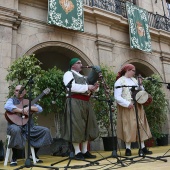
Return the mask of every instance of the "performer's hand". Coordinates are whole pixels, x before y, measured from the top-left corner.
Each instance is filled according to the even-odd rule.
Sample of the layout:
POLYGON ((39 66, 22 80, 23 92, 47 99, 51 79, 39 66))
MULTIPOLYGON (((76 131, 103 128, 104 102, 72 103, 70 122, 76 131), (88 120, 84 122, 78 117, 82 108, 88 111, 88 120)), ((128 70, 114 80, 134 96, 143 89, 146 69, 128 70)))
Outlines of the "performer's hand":
POLYGON ((25 107, 22 112, 23 114, 28 115, 29 111, 29 107, 25 107))
POLYGON ((94 85, 88 85, 88 89, 89 91, 93 91, 94 87, 94 85))
POLYGON ((88 90, 92 91, 92 92, 96 90, 99 86, 99 84, 94 84, 96 85, 88 85, 88 90))
POLYGON ((132 109, 134 107, 133 103, 130 103, 128 107, 130 109, 132 109))
POLYGON ((95 86, 95 90, 99 88, 99 82, 97 82, 93 85, 95 86))
MULTIPOLYGON (((24 114, 27 115, 29 114, 29 107, 28 106, 24 108, 23 111, 24 114)), ((38 108, 35 106, 31 106, 31 111, 36 112, 38 111, 38 108)))
POLYGON ((141 75, 139 73, 138 80, 139 85, 142 85, 143 80, 142 79, 141 75))

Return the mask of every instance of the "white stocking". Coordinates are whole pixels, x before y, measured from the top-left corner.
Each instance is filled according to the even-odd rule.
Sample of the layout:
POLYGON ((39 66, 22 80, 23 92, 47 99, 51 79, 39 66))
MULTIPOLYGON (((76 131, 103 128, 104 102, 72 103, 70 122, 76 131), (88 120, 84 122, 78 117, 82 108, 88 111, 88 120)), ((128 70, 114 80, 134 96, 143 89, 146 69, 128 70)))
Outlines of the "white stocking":
POLYGON ((74 148, 75 152, 75 156, 76 155, 80 152, 82 152, 80 150, 79 143, 73 143, 74 148))
POLYGON ((145 146, 144 141, 141 141, 141 148, 142 150, 145 146))
POLYGON ((87 149, 88 141, 86 141, 82 143, 82 153, 86 153, 87 151, 87 149))
POLYGON ((126 147, 126 149, 131 149, 131 143, 129 142, 130 143, 125 143, 126 147))

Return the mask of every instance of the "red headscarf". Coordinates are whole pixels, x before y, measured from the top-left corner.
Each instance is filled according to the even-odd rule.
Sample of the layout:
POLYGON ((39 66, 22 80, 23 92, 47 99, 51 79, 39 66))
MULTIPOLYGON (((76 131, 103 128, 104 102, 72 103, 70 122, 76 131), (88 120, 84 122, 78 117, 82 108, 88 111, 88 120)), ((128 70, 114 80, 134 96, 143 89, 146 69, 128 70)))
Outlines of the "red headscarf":
POLYGON ((121 77, 126 73, 126 71, 130 70, 135 69, 135 66, 131 64, 125 64, 122 68, 118 73, 116 79, 117 80, 121 77))

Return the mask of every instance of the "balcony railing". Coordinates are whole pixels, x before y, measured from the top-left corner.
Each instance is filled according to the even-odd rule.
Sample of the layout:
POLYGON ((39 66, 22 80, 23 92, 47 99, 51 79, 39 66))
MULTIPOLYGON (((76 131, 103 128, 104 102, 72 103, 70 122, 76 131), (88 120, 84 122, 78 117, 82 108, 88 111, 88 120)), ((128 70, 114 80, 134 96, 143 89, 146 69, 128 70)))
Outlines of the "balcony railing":
MULTIPOLYGON (((105 10, 121 15, 126 18, 127 18, 126 9, 126 0, 83 0, 85 5, 98 7, 99 8, 105 10)), ((149 26, 154 28, 163 30, 168 31, 170 32, 170 19, 165 16, 162 16, 158 14, 154 14, 150 12, 148 12, 148 18, 149 26)), ((131 2, 135 4, 136 2, 136 0, 128 0, 131 2)))

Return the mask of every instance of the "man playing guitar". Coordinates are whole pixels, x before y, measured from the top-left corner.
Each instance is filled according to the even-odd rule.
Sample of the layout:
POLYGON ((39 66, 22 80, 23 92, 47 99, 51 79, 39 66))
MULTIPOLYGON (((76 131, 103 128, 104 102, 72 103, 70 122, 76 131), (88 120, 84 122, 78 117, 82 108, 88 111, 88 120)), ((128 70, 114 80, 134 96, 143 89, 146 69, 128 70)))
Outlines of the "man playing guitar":
MULTIPOLYGON (((27 122, 22 124, 21 123, 17 123, 17 120, 11 118, 12 121, 8 121, 7 134, 11 136, 9 145, 7 146, 12 149, 13 153, 12 162, 11 160, 10 166, 17 166, 17 149, 23 149, 25 145, 26 141, 28 137, 28 124, 27 122)), ((21 91, 22 85, 16 85, 14 93, 15 97, 12 97, 8 99, 4 107, 7 112, 10 112, 10 118, 12 114, 15 118, 18 115, 22 115, 17 117, 23 119, 23 123, 25 118, 29 119, 28 118, 28 113, 29 109, 28 106, 24 107, 25 103, 25 101, 29 101, 26 99, 24 99, 26 92, 25 90, 21 91)), ((34 147, 36 158, 37 163, 42 163, 43 161, 38 159, 37 153, 40 147, 46 146, 51 144, 52 142, 52 138, 49 129, 45 127, 39 126, 35 126, 31 115, 30 124, 30 145, 34 147)), ((35 104, 31 106, 31 112, 35 112, 39 113, 43 111, 42 107, 36 104, 35 104)))

